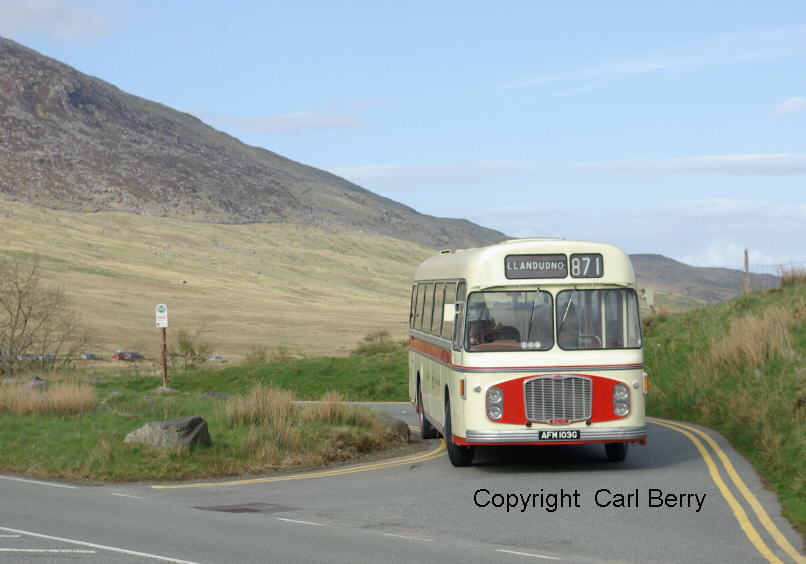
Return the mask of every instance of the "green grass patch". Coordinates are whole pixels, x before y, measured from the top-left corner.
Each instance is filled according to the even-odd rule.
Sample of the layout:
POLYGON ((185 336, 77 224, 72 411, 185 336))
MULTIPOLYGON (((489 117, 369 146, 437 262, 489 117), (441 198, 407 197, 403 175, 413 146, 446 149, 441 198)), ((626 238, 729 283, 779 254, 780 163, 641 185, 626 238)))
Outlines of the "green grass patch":
POLYGON ((701 423, 725 435, 743 456, 747 457, 781 499, 785 514, 799 529, 802 534, 806 532, 806 477, 802 470, 806 457, 806 285, 801 283, 770 291, 753 293, 724 303, 688 312, 654 317, 646 321, 645 354, 653 385, 647 400, 647 414, 701 423))
POLYGON ((327 391, 338 391, 346 401, 408 401, 407 350, 399 345, 395 351, 369 355, 292 359, 277 359, 254 365, 245 364, 221 368, 201 368, 178 373, 170 376, 171 387, 182 391, 195 392, 213 391, 228 394, 245 394, 255 382, 290 390, 299 400, 311 400, 320 398, 327 391))
POLYGON ((121 394, 79 414, 58 416, 44 413, 23 416, 0 410, 0 471, 22 473, 33 476, 72 480, 147 481, 180 480, 263 473, 316 466, 330 462, 353 459, 363 454, 405 444, 391 428, 369 410, 356 406, 342 405, 340 396, 325 395, 323 403, 309 406, 291 405, 293 393, 257 383, 247 394, 226 399, 207 398, 195 393, 158 394, 153 391, 161 383, 157 378, 132 375, 110 376, 111 383, 96 385, 98 399, 104 399, 112 388, 121 394), (127 434, 151 421, 182 417, 198 414, 207 421, 213 443, 211 447, 196 447, 191 450, 157 450, 141 445, 122 442, 127 434))

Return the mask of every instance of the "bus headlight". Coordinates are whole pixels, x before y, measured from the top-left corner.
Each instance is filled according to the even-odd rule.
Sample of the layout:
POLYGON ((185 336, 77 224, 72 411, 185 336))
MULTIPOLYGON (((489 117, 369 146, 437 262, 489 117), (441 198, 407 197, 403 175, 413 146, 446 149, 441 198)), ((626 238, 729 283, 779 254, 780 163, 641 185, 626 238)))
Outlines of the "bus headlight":
POLYGON ((620 417, 626 416, 630 412, 629 397, 630 393, 628 387, 623 384, 616 384, 613 389, 613 410, 616 415, 620 417))
POLYGON ((503 393, 501 389, 496 387, 492 387, 487 390, 486 397, 486 405, 488 417, 493 420, 497 420, 501 418, 503 414, 503 393))

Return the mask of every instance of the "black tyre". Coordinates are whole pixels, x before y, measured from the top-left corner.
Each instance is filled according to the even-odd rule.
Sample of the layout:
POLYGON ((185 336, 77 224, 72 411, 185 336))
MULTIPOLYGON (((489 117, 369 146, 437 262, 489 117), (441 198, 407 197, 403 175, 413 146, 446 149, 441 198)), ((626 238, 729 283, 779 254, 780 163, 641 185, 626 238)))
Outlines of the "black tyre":
POLYGON ((450 403, 448 399, 445 406, 445 437, 449 459, 453 466, 458 467, 465 467, 471 464, 474 454, 474 447, 470 446, 463 446, 455 444, 452 439, 452 431, 451 420, 450 403))
POLYGON ((424 411, 424 407, 422 401, 422 396, 419 384, 418 382, 417 397, 417 403, 420 427, 420 434, 423 439, 433 439, 438 437, 438 432, 431 424, 426 417, 424 411))
POLYGON ((618 443, 609 443, 605 444, 605 451, 609 462, 621 462, 626 458, 628 450, 629 444, 625 442, 618 443))

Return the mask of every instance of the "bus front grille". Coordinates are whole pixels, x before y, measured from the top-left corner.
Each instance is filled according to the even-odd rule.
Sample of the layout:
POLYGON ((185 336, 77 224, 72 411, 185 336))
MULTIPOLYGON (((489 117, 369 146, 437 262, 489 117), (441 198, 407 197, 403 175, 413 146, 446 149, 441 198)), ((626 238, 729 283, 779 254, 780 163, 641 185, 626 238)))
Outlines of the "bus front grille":
POLYGON ((576 376, 554 375, 540 377, 528 380, 524 384, 524 395, 527 420, 541 422, 561 421, 566 422, 584 421, 591 417, 592 392, 592 381, 588 378, 576 376))

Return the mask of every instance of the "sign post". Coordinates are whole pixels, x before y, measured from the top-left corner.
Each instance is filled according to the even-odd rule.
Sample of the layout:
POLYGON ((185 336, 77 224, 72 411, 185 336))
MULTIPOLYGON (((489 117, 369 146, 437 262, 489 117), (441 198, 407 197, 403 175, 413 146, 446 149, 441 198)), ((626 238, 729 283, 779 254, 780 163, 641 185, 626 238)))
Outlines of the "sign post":
POLYGON ((168 309, 166 304, 158 304, 156 307, 156 327, 161 329, 162 337, 162 354, 163 376, 163 387, 168 388, 167 357, 167 339, 168 315, 168 309))

